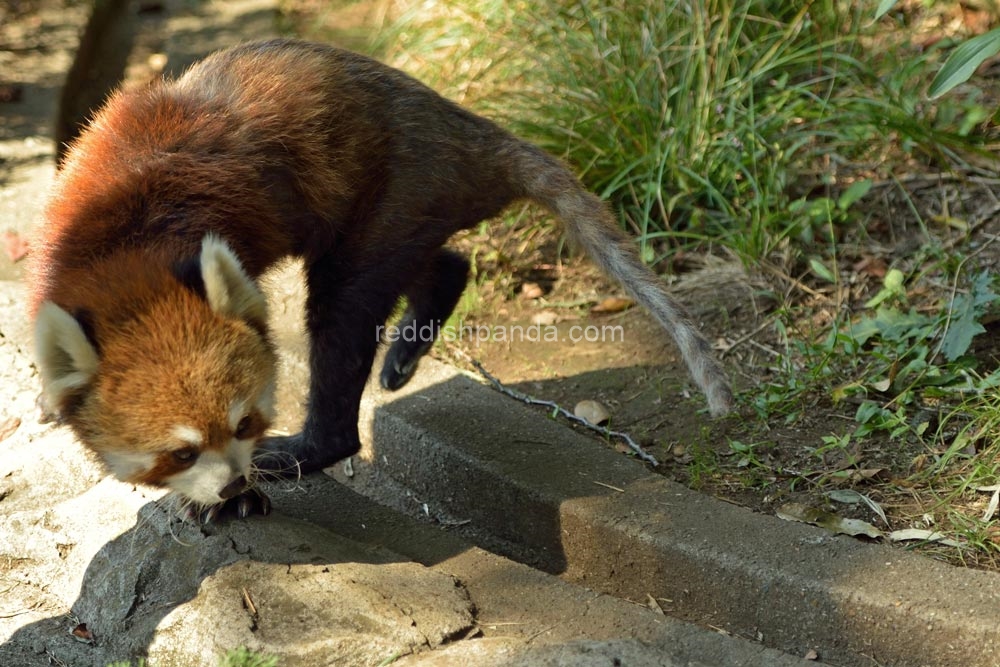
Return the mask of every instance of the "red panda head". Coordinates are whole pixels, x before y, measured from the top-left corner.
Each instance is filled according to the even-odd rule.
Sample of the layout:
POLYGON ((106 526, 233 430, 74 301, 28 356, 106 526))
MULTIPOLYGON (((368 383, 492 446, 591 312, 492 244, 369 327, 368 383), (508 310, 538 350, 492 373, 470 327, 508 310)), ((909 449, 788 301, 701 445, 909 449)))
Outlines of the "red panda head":
POLYGON ((39 307, 35 327, 36 353, 43 384, 43 401, 71 426, 83 443, 98 453, 114 475, 123 481, 167 487, 198 504, 216 504, 244 490, 250 477, 252 452, 272 420, 276 357, 266 334, 266 300, 227 245, 216 237, 205 237, 199 256, 190 262, 162 269, 155 280, 140 279, 127 295, 107 293, 107 305, 74 316, 49 300, 39 307), (112 314, 116 308, 130 312, 127 318, 112 314))

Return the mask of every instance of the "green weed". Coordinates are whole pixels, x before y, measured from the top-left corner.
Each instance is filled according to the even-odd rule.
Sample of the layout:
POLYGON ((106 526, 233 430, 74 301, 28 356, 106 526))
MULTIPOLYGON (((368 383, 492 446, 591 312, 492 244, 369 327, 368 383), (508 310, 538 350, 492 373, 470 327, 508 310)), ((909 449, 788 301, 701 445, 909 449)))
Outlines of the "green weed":
POLYGON ((972 116, 958 108, 935 127, 927 122, 918 99, 921 68, 877 70, 864 52, 864 26, 859 7, 841 8, 840 3, 816 2, 793 6, 761 0, 640 0, 628 3, 534 1, 509 3, 466 0, 430 11, 420 4, 409 4, 372 47, 399 67, 414 69, 448 95, 501 120, 519 134, 568 159, 590 188, 615 204, 624 224, 636 234, 644 258, 653 264, 685 244, 724 245, 749 261, 760 260, 792 239, 810 243, 816 225, 843 224, 858 217, 851 209, 864 193, 850 184, 851 173, 816 173, 815 164, 867 163, 896 144, 929 160, 943 160, 968 143, 972 116), (831 186, 846 177, 850 195, 821 199, 793 194, 831 186))

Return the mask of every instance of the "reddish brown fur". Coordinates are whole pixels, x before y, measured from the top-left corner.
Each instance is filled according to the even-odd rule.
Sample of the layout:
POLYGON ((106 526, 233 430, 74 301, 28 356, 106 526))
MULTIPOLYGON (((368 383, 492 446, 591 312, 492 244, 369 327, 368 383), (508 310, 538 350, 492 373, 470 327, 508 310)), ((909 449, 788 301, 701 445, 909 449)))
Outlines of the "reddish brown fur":
MULTIPOLYGON (((405 293, 412 322, 437 326, 448 318, 465 284, 468 263, 440 248, 454 233, 496 215, 517 199, 535 199, 563 218, 575 238, 672 332, 716 414, 730 409, 732 398, 728 383, 709 346, 639 259, 603 204, 585 190, 558 160, 448 101, 406 75, 364 57, 323 46, 282 40, 243 46, 211 56, 177 80, 116 93, 67 153, 34 255, 33 316, 49 301, 64 310, 57 323, 76 318, 98 352, 99 367, 83 381, 69 373, 57 407, 90 446, 132 452, 162 452, 171 427, 198 429, 209 451, 234 436, 227 416, 233 401, 256 396, 272 381, 274 358, 263 321, 219 316, 179 266, 198 258, 206 234, 220 237, 252 279, 286 255, 305 259, 307 325, 311 336, 309 412, 302 433, 263 441, 278 466, 293 456, 307 472, 358 451, 357 408, 376 350, 375 332, 405 293)), ((393 389, 407 382, 426 347, 417 342, 397 341, 387 355, 382 384, 393 389)), ((141 479, 155 483, 184 465, 160 456, 141 479)), ((49 363, 54 377, 65 369, 66 350, 56 350, 49 363)), ((266 429, 266 418, 254 416, 254 436, 266 429)))
MULTIPOLYGON (((102 435, 97 448, 115 448, 154 452, 166 445, 162 438, 178 423, 190 426, 204 433, 204 450, 224 448, 234 435, 226 419, 234 399, 258 394, 272 378, 273 352, 259 337, 249 324, 236 320, 222 318, 209 310, 203 300, 188 290, 174 288, 169 297, 147 302, 149 309, 114 331, 99 329, 96 337, 102 341, 101 371, 91 392, 70 421, 80 425, 85 438, 88 432, 102 435), (107 434, 120 434, 129 440, 121 443, 107 440, 107 434)), ((269 424, 255 411, 253 435, 260 436, 269 424)))

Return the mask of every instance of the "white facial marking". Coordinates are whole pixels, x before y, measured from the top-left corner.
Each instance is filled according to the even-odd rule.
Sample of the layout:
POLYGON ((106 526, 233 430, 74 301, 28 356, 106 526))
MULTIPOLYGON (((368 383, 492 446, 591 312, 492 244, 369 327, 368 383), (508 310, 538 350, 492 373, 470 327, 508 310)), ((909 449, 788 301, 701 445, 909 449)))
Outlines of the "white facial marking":
POLYGON ((204 436, 199 429, 183 424, 177 424, 171 430, 171 435, 177 439, 187 444, 195 446, 200 446, 204 441, 204 436))
POLYGON ((145 452, 107 451, 103 453, 104 461, 115 477, 122 481, 126 481, 150 469, 154 465, 156 458, 154 454, 145 452))
POLYGON ((242 400, 237 400, 232 404, 228 414, 228 422, 231 429, 235 431, 239 423, 247 414, 247 402, 242 400))
POLYGON ((220 492, 231 482, 241 476, 248 477, 253 447, 252 442, 232 439, 224 452, 212 451, 203 452, 191 467, 168 478, 165 483, 173 490, 195 502, 205 505, 215 504, 223 501, 220 492))

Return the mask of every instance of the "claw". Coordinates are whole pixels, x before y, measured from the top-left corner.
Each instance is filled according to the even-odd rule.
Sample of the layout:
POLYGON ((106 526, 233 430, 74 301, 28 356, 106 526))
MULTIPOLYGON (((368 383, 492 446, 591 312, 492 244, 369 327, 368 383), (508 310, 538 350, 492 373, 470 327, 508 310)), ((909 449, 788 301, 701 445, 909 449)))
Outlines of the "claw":
POLYGON ((258 490, 251 489, 237 497, 237 517, 243 520, 256 511, 260 515, 265 516, 269 514, 272 508, 270 498, 258 490))
POLYGON ((244 495, 242 495, 237 498, 237 517, 240 519, 244 519, 248 517, 252 509, 252 501, 244 495))
POLYGON ((200 508, 194 507, 187 508, 187 517, 206 525, 216 522, 221 517, 234 515, 239 519, 245 519, 253 514, 268 515, 272 508, 271 502, 267 495, 256 489, 250 488, 220 503, 200 508))
POLYGON ((207 507, 201 514, 200 520, 204 524, 214 523, 226 503, 221 503, 207 507))

